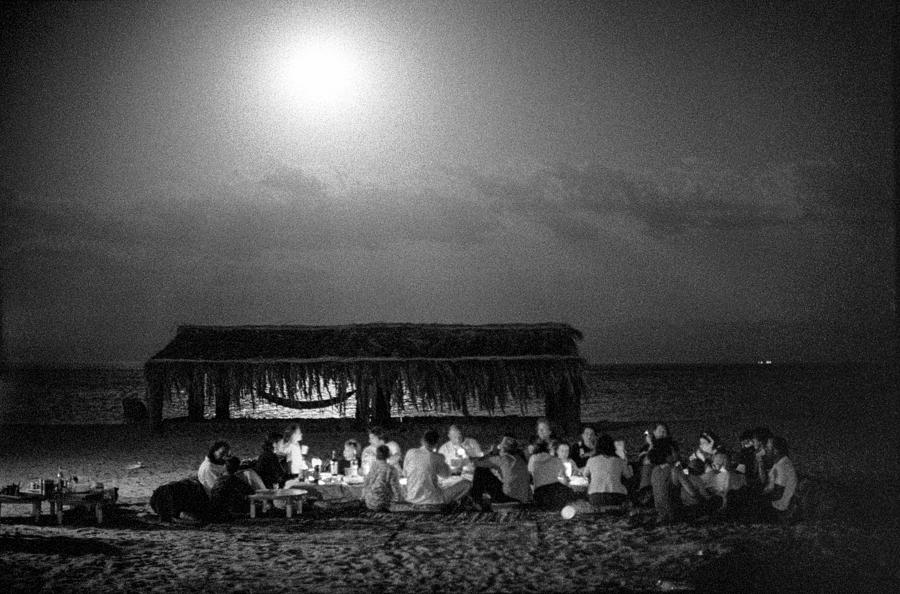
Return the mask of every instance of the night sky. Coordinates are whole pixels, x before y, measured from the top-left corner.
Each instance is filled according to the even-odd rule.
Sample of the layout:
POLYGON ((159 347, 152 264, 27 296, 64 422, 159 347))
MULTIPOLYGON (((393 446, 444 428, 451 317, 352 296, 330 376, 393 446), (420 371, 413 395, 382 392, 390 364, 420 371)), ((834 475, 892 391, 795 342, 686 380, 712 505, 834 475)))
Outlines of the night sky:
POLYGON ((5 355, 13 362, 72 364, 142 361, 170 340, 178 324, 566 321, 585 332, 582 354, 597 363, 860 359, 886 354, 894 293, 890 2, 384 3, 164 3, 112 2, 3 7, 1 156, 3 336, 5 355))

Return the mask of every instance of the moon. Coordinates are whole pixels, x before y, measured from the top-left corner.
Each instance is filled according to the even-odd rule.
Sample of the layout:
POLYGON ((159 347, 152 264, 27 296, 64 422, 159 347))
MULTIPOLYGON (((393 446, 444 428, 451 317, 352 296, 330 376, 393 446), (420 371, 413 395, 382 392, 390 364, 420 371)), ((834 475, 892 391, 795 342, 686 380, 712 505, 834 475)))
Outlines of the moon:
POLYGON ((322 40, 308 43, 289 51, 283 65, 279 83, 284 92, 305 102, 322 105, 336 105, 349 103, 359 91, 359 84, 362 74, 358 58, 348 46, 336 40, 322 40))

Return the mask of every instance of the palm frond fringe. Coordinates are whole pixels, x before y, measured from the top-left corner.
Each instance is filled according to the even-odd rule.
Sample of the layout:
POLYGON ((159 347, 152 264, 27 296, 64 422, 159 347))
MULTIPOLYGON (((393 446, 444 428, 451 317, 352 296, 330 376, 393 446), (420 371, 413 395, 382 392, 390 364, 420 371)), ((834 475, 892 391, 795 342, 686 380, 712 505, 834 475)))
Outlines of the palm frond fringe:
POLYGON ((582 338, 581 333, 567 324, 464 325, 366 324, 342 326, 182 326, 173 340, 144 365, 149 391, 171 399, 174 394, 191 394, 210 404, 223 398, 236 404, 249 398, 253 406, 259 398, 295 408, 341 407, 352 394, 357 397, 357 415, 367 416, 374 406, 394 405, 401 410, 408 405, 420 410, 441 410, 467 413, 467 397, 471 397, 483 410, 492 412, 539 397, 552 399, 562 391, 571 394, 579 402, 583 387, 584 362, 579 356, 576 341, 582 338))

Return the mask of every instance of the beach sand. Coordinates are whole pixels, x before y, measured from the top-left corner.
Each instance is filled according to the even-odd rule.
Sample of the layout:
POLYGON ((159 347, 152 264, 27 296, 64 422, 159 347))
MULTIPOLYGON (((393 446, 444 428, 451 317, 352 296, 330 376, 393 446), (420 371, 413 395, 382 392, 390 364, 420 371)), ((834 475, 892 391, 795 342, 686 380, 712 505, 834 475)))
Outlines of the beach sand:
MULTIPOLYGON (((827 520, 778 526, 709 522, 699 525, 654 526, 648 513, 632 517, 583 515, 566 522, 557 514, 529 511, 508 518, 494 512, 431 516, 308 510, 299 519, 267 518, 198 526, 160 523, 146 503, 158 485, 193 475, 212 440, 227 439, 238 456, 254 457, 265 432, 283 429, 284 421, 243 420, 226 422, 167 421, 163 435, 152 434, 144 426, 0 426, 0 485, 56 476, 57 468, 119 489, 121 506, 100 526, 76 509, 59 528, 47 517, 35 527, 25 506, 4 506, 0 528, 0 589, 28 590, 171 591, 565 591, 605 589, 749 589, 865 591, 898 590, 900 576, 896 552, 898 547, 896 447, 880 456, 870 452, 864 466, 852 439, 837 444, 822 437, 832 430, 797 421, 779 428, 791 438, 800 470, 839 487, 843 513, 827 520), (863 492, 865 506, 852 503, 863 492)), ((351 435, 365 443, 365 435, 348 420, 317 420, 302 423, 312 454, 327 457, 351 435)), ((467 433, 488 446, 505 431, 527 438, 535 419, 507 417, 466 420, 467 433)), ((453 419, 410 419, 391 430, 404 449, 414 446, 426 425, 444 429, 453 419)), ((600 428, 626 437, 635 449, 645 422, 600 428)), ((687 422, 672 425, 673 433, 691 447, 703 424, 687 422)), ((718 426, 720 433, 730 437, 743 427, 718 426)), ((896 445, 896 436, 884 432, 881 443, 896 445)), ((879 431, 891 430, 887 421, 879 431)))

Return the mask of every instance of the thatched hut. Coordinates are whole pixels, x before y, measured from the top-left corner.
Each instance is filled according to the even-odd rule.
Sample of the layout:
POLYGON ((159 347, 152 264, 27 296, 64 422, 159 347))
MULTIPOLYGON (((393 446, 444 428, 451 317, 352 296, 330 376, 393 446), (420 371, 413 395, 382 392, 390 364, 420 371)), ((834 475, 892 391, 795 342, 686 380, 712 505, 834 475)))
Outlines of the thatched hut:
POLYGON ((399 408, 449 409, 468 416, 470 398, 481 408, 492 412, 543 395, 546 415, 566 431, 578 432, 584 365, 576 343, 583 335, 570 325, 556 323, 484 325, 454 325, 381 323, 336 326, 181 326, 172 341, 145 364, 150 425, 161 429, 163 401, 177 393, 186 395, 190 420, 202 420, 206 403, 215 405, 215 418, 228 418, 230 403, 261 399, 296 408, 315 408, 339 405, 355 395, 358 421, 389 424, 392 404, 399 408))

